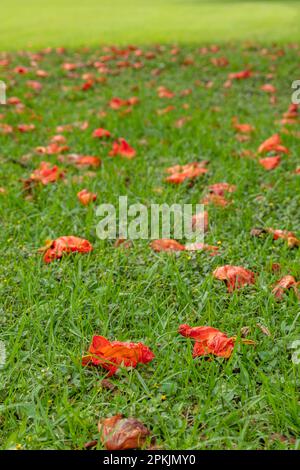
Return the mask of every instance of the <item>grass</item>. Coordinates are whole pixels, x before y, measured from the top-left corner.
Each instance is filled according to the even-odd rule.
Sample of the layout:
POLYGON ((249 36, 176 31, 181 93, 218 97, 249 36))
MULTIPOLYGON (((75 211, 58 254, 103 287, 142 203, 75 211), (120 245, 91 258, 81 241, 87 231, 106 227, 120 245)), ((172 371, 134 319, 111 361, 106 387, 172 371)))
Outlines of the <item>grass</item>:
POLYGON ((30 47, 35 48, 51 46, 63 46, 78 47, 84 45, 97 45, 105 43, 127 43, 150 44, 156 42, 210 42, 234 40, 255 40, 282 43, 299 40, 300 6, 298 0, 267 0, 263 1, 253 0, 244 1, 234 0, 87 0, 83 3, 79 0, 53 0, 49 2, 41 2, 37 0, 11 0, 1 6, 1 21, 0 42, 2 49, 11 50, 30 47))
POLYGON ((296 135, 281 134, 291 152, 274 171, 267 172, 252 158, 238 158, 237 153, 245 148, 255 152, 260 143, 280 128, 278 121, 290 104, 291 78, 296 76, 299 50, 285 48, 282 56, 275 47, 263 54, 258 46, 247 48, 232 46, 215 54, 201 55, 196 47, 183 47, 175 61, 167 45, 154 59, 146 61, 143 69, 118 68, 115 59, 108 63, 113 72, 107 75, 107 81, 85 92, 80 89, 83 73, 97 73, 91 64, 104 53, 95 49, 84 52, 48 53, 37 65, 50 73, 40 93, 27 89, 26 82, 37 77, 29 55, 10 54, 11 62, 3 76, 8 85, 8 97, 18 96, 26 106, 20 115, 13 106, 1 107, 2 122, 14 126, 23 123, 35 123, 35 131, 23 134, 17 132, 1 136, 0 185, 7 190, 1 197, 0 339, 6 346, 6 364, 0 371, 0 448, 49 449, 81 449, 85 442, 97 437, 97 419, 118 413, 137 417, 149 427, 163 449, 299 449, 299 421, 298 404, 299 370, 291 359, 290 343, 299 338, 297 297, 290 290, 279 303, 271 293, 272 286, 281 275, 290 273, 300 280, 299 249, 289 250, 284 242, 250 237, 252 226, 267 226, 292 230, 299 234, 299 177, 292 173, 297 166, 299 139, 296 135), (237 189, 228 208, 209 207, 210 227, 205 242, 220 245, 220 256, 210 257, 208 253, 154 254, 146 241, 138 241, 128 250, 113 248, 113 242, 99 241, 95 231, 98 220, 93 206, 82 207, 75 194, 84 187, 98 193, 98 202, 117 203, 119 195, 127 195, 130 203, 198 203, 208 184, 221 181, 236 184, 237 189), (29 176, 43 158, 56 164, 57 156, 41 157, 33 151, 39 145, 47 145, 58 125, 88 121, 87 130, 77 129, 65 134, 71 152, 100 156, 104 163, 93 176, 68 165, 66 181, 34 189, 33 198, 26 198, 20 180, 29 176), (111 380, 116 387, 114 392, 101 388, 104 370, 81 367, 81 355, 88 347, 93 334, 101 334, 111 339, 142 341, 154 351, 157 358, 151 363, 133 370, 123 370, 111 380), (239 335, 241 327, 250 326, 249 337, 257 342, 256 347, 238 345, 230 360, 192 360, 192 343, 176 333, 180 323, 215 326, 229 335, 239 335), (94 250, 90 255, 75 254, 46 266, 36 250, 48 239, 71 234, 83 237, 93 242, 94 250), (209 159, 209 173, 192 185, 170 186, 163 182, 165 168, 176 163, 187 163, 196 159, 209 159), (223 282, 212 279, 213 269, 224 264, 243 265, 258 274, 256 284, 229 295, 223 282), (91 138, 92 131, 101 126, 124 138, 137 150, 137 157, 131 161, 107 157, 110 146, 91 138), (114 96, 127 97, 137 95, 141 102, 126 116, 109 109, 107 103, 114 96), (250 142, 237 142, 231 123, 233 115, 257 128, 250 142), (256 73, 252 78, 235 82, 230 90, 222 88, 228 72, 241 70, 250 64, 256 73), (260 86, 270 80, 276 85, 278 102, 271 106, 267 93, 260 92, 260 86), (156 89, 161 84, 177 93, 171 100, 158 99, 156 89), (228 57, 230 64, 226 69, 212 66, 211 55, 228 57), (62 71, 62 62, 79 62, 83 66, 73 74, 62 71), (29 67, 27 76, 17 75, 12 71, 17 64, 29 67), (156 111, 171 104, 176 108, 169 113, 158 116, 156 111), (174 123, 181 117, 191 117, 182 128, 175 128, 174 123), (256 327, 257 322, 269 328, 271 336, 266 336, 256 327), (270 268, 273 262, 280 263, 282 272, 274 274, 270 268), (194 64, 183 66, 184 58, 193 56, 194 64), (180 91, 190 87, 193 93, 182 98, 180 91), (212 79, 212 88, 203 86, 212 79), (161 75, 151 73, 159 68, 161 75))

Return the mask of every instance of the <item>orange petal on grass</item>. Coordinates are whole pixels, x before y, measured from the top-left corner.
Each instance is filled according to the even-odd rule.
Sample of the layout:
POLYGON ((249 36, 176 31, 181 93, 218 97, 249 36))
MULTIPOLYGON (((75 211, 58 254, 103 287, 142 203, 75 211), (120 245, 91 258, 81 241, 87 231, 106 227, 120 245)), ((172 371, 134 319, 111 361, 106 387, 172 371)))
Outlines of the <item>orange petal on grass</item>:
POLYGON ((297 287, 300 283, 296 281, 294 277, 290 275, 286 275, 281 278, 276 284, 272 292, 275 296, 276 298, 281 299, 282 299, 285 290, 292 288, 294 289, 299 299, 299 294, 297 290, 297 287))
POLYGON ((230 73, 228 76, 228 80, 234 80, 232 79, 240 80, 248 78, 252 76, 253 74, 251 70, 247 69, 242 71, 234 73, 230 73))
POLYGON ((177 165, 167 168, 165 171, 171 175, 164 179, 166 182, 174 184, 180 184, 189 179, 194 179, 208 172, 208 169, 203 167, 208 163, 205 161, 203 162, 195 162, 184 165, 177 165))
POLYGON ((206 211, 202 211, 204 212, 199 212, 199 213, 192 216, 192 228, 194 231, 198 231, 200 230, 204 232, 205 232, 208 230, 209 220, 208 212, 206 211))
POLYGON ((100 439, 106 450, 118 450, 137 449, 143 447, 147 439, 150 435, 150 432, 141 422, 134 418, 125 418, 120 414, 100 420, 98 424, 98 428, 100 435, 100 439))
POLYGON ((88 354, 82 358, 82 366, 90 365, 89 364, 102 367, 109 372, 108 376, 114 375, 121 366, 128 367, 136 367, 140 363, 145 364, 152 361, 155 356, 149 348, 142 343, 138 343, 114 341, 110 341, 102 336, 93 336, 91 345, 90 345, 88 354))
POLYGON ((44 162, 41 162, 39 168, 36 169, 30 176, 29 180, 26 180, 28 183, 29 181, 34 182, 39 182, 43 184, 44 185, 58 181, 60 179, 64 178, 64 172, 57 167, 56 165, 52 166, 51 167, 51 163, 42 161, 44 162))
POLYGON ((225 183, 216 183, 209 186, 208 187, 209 192, 210 192, 216 195, 223 196, 225 195, 223 194, 227 192, 230 193, 236 191, 236 186, 223 182, 225 183))
POLYGON ((226 207, 230 202, 222 196, 218 194, 210 193, 201 200, 201 202, 202 204, 206 205, 213 204, 211 205, 222 207, 226 207))
POLYGON ((184 251, 186 247, 175 240, 169 239, 159 239, 151 242, 150 247, 156 252, 167 251, 165 252, 180 251, 184 251))
POLYGON ((103 128, 98 128, 94 130, 92 136, 95 138, 103 138, 110 137, 111 133, 107 130, 103 128))
POLYGON ((255 283, 255 276, 253 272, 244 268, 240 266, 225 265, 218 268, 213 272, 213 275, 216 279, 225 281, 227 286, 228 292, 233 292, 233 290, 238 289, 246 285, 251 285, 255 283))
POLYGON ((281 161, 281 157, 279 156, 275 156, 271 157, 267 157, 259 160, 260 165, 264 167, 267 170, 271 170, 275 168, 279 165, 281 161))
POLYGON ((260 91, 261 90, 267 93, 276 93, 276 91, 277 91, 275 86, 271 84, 268 83, 263 85, 260 87, 260 91))
MULTIPOLYGON (((78 237, 72 236, 62 236, 52 241, 48 242, 43 258, 46 263, 49 263, 57 259, 61 259, 64 254, 72 253, 73 252, 86 253, 91 252, 93 248, 91 244, 86 240, 78 237)), ((43 249, 39 250, 42 251, 43 249)))
POLYGON ((254 132, 255 128, 251 125, 246 123, 243 124, 238 122, 237 118, 235 117, 233 117, 232 122, 233 128, 238 132, 242 134, 249 134, 253 132, 254 132))
POLYGON ((130 159, 134 158, 136 154, 136 152, 128 143, 124 138, 119 138, 117 141, 113 142, 113 146, 111 151, 110 151, 108 155, 113 157, 118 155, 125 158, 130 159))
POLYGON ((95 201, 97 199, 97 195, 94 193, 90 192, 86 189, 84 189, 77 193, 77 196, 79 200, 83 205, 87 205, 91 202, 95 201))
MULTIPOLYGON (((230 357, 234 348, 236 337, 227 337, 227 335, 217 329, 207 326, 190 327, 190 326, 186 324, 179 325, 179 332, 182 336, 192 338, 195 342, 193 353, 193 357, 205 356, 212 354, 219 357, 228 358, 230 357)), ((255 344, 254 341, 241 339, 242 342, 248 344, 255 344)))
POLYGON ((279 134, 274 134, 269 138, 264 141, 259 147, 258 149, 258 153, 265 153, 273 151, 279 153, 289 153, 289 150, 281 144, 281 139, 279 134))

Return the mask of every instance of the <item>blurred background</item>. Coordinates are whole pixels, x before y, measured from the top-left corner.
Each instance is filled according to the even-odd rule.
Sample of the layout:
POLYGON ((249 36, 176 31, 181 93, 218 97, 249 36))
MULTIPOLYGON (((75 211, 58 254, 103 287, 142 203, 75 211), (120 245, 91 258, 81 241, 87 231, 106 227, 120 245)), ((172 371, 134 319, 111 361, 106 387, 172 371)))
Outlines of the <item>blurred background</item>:
POLYGON ((76 0, 5 0, 1 6, 1 18, 0 39, 1 51, 25 48, 35 48, 60 45, 76 47, 86 45, 138 43, 179 42, 184 43, 215 42, 235 40, 255 40, 267 42, 279 42, 300 41, 300 0, 245 0, 76 0))

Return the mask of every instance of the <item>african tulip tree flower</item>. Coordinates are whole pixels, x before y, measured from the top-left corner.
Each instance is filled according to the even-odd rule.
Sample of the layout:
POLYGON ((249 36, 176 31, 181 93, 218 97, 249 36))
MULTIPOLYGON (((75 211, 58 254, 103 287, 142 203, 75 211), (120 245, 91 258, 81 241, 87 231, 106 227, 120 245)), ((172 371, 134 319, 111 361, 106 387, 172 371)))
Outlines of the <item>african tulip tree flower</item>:
POLYGON ((110 137, 111 133, 107 130, 103 128, 98 128, 94 130, 92 136, 95 138, 101 138, 110 137))
POLYGON ((113 157, 119 155, 122 157, 129 159, 133 158, 136 154, 136 152, 128 143, 124 138, 119 138, 117 141, 113 142, 113 146, 111 152, 110 150, 109 156, 113 157))
POLYGON ((83 205, 87 205, 91 202, 96 200, 97 196, 95 193, 90 192, 86 189, 84 189, 77 193, 77 196, 79 200, 83 205))
POLYGON ((238 289, 246 285, 251 285, 255 283, 255 276, 253 272, 244 268, 240 266, 225 265, 214 270, 213 275, 216 279, 225 281, 229 292, 233 292, 233 290, 238 289))
POLYGON ((28 181, 35 182, 39 182, 45 185, 52 183, 64 177, 64 172, 59 169, 56 165, 52 166, 51 167, 51 163, 42 161, 44 162, 41 162, 39 168, 38 168, 32 172, 28 181))
POLYGON ((44 252, 44 256, 43 258, 46 263, 49 263, 54 260, 62 258, 63 255, 74 252, 85 253, 92 251, 93 247, 87 240, 78 237, 72 236, 63 236, 53 240, 49 241, 44 247, 39 250, 44 252))
POLYGON ((143 447, 147 438, 150 434, 149 430, 139 421, 134 418, 125 418, 120 414, 100 420, 98 424, 98 428, 100 435, 100 439, 106 450, 118 450, 137 449, 143 447))
POLYGON ((178 184, 184 183, 183 182, 188 179, 194 179, 208 172, 208 168, 204 168, 207 163, 206 161, 202 162, 194 162, 184 165, 177 165, 167 168, 165 171, 171 175, 164 179, 167 183, 178 184))
POLYGON ((299 299, 300 297, 297 288, 298 285, 300 285, 300 282, 297 282, 294 277, 290 275, 286 275, 281 278, 276 284, 272 292, 275 296, 278 299, 282 299, 285 290, 287 290, 291 288, 293 288, 299 299))
POLYGON ((91 344, 89 348, 89 354, 82 358, 82 365, 85 366, 89 364, 102 367, 109 372, 109 376, 114 375, 121 366, 128 367, 136 367, 139 362, 145 364, 153 360, 155 356, 148 347, 141 343, 110 341, 102 336, 93 336, 91 344))
POLYGON ((288 149, 282 145, 280 135, 278 134, 274 134, 269 138, 264 141, 259 147, 258 149, 258 153, 265 153, 275 151, 273 152, 280 153, 289 153, 288 149))
POLYGON ((260 165, 264 167, 267 170, 271 170, 275 168, 279 165, 281 161, 281 157, 279 156, 274 156, 270 157, 267 157, 259 160, 260 165))
MULTIPOLYGON (((234 348, 236 337, 227 337, 227 335, 217 329, 207 326, 190 327, 189 325, 185 324, 179 326, 179 333, 183 336, 191 338, 195 341, 193 352, 193 357, 204 356, 211 354, 221 357, 226 358, 230 357, 234 348)), ((247 344, 254 344, 254 342, 250 340, 241 340, 247 344)))

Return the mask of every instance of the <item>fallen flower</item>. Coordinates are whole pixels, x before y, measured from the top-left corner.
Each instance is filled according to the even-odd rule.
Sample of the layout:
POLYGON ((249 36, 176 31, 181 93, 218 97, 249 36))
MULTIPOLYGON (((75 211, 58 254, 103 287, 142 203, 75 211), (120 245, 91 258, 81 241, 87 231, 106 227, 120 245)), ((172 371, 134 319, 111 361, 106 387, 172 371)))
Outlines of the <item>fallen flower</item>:
POLYGON ((77 196, 79 200, 83 205, 87 205, 91 202, 96 200, 97 199, 97 195, 94 193, 90 192, 86 189, 84 189, 77 193, 77 196))
MULTIPOLYGON (((234 348, 236 337, 229 337, 217 329, 207 326, 190 327, 190 326, 186 324, 179 325, 179 332, 182 336, 191 338, 196 341, 193 350, 193 357, 205 356, 211 354, 219 357, 228 358, 230 357, 234 348)), ((241 339, 241 342, 247 344, 255 344, 253 341, 245 339, 241 339)))
POLYGON ((259 160, 260 165, 264 167, 267 170, 271 170, 275 168, 279 165, 281 161, 281 157, 279 156, 275 156, 271 157, 267 157, 259 160))
POLYGON ((128 159, 131 159, 135 157, 136 153, 136 152, 127 142, 124 138, 119 138, 117 141, 113 142, 113 146, 111 151, 109 152, 109 156, 115 156, 119 155, 128 159))
POLYGON ((166 168, 166 172, 171 174, 164 181, 175 184, 179 184, 183 183, 186 179, 194 179, 201 175, 202 175, 208 172, 208 169, 203 167, 207 164, 206 160, 205 162, 195 162, 184 165, 176 165, 172 167, 166 168))
POLYGON ((150 246, 155 252, 168 251, 166 252, 177 251, 184 251, 185 249, 184 245, 181 244, 175 240, 169 239, 159 239, 151 242, 150 246))
POLYGON ((64 178, 64 172, 57 167, 56 165, 52 166, 51 167, 51 163, 42 161, 40 164, 39 168, 38 168, 32 172, 34 173, 31 174, 29 179, 25 180, 26 185, 27 184, 33 182, 39 182, 43 184, 44 185, 55 182, 60 179, 64 178))
POLYGON ((39 249, 40 252, 44 252, 44 256, 43 258, 46 263, 49 263, 54 260, 62 258, 63 254, 74 252, 85 253, 92 251, 93 247, 87 240, 78 237, 72 236, 63 236, 53 240, 48 241, 45 247, 39 249))
POLYGON ((247 69, 240 72, 232 73, 229 74, 228 77, 229 80, 235 79, 239 80, 248 78, 252 76, 253 74, 251 70, 247 69))
POLYGON ((110 137, 111 133, 107 130, 103 128, 98 128, 94 130, 92 136, 95 138, 101 138, 110 137))
POLYGON ((226 183, 216 183, 209 186, 208 187, 209 192, 223 197, 225 192, 231 193, 236 191, 236 187, 237 186, 226 183))
POLYGON ((227 286, 228 292, 233 292, 233 290, 238 289, 246 285, 251 285, 255 283, 255 276, 253 272, 244 268, 240 266, 225 265, 214 270, 213 275, 216 279, 225 281, 227 286))
POLYGON ((147 439, 150 436, 150 432, 141 422, 134 418, 124 418, 123 415, 119 414, 112 417, 103 419, 99 421, 98 426, 101 441, 106 450, 118 450, 137 449, 143 447, 147 439))
POLYGON ((276 284, 272 292, 275 296, 276 298, 281 299, 282 299, 285 290, 292 288, 293 288, 298 298, 300 299, 300 296, 297 287, 300 283, 300 282, 296 282, 295 278, 294 277, 290 275, 286 275, 281 278, 276 284))
POLYGON ((234 129, 238 132, 244 134, 249 134, 253 132, 254 132, 255 128, 251 125, 246 123, 245 124, 239 123, 236 117, 233 117, 232 120, 232 124, 234 129))
POLYGON ((279 153, 284 153, 288 154, 290 152, 289 151, 286 147, 281 144, 281 139, 279 135, 280 134, 274 134, 269 138, 267 139, 260 145, 258 149, 258 153, 265 153, 273 151, 279 153))
POLYGON ((100 366, 109 371, 108 377, 114 375, 121 366, 128 367, 136 367, 139 362, 145 364, 152 361, 155 356, 148 347, 141 343, 113 341, 112 342, 102 336, 93 336, 91 344, 89 348, 89 354, 82 358, 82 365, 85 366, 91 364, 96 366, 100 366))

